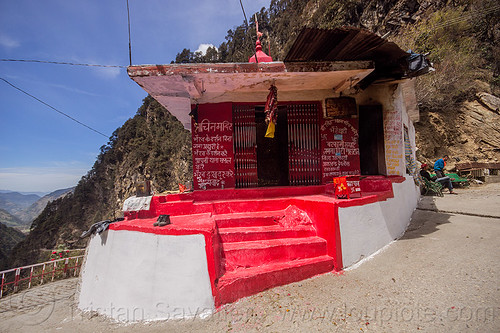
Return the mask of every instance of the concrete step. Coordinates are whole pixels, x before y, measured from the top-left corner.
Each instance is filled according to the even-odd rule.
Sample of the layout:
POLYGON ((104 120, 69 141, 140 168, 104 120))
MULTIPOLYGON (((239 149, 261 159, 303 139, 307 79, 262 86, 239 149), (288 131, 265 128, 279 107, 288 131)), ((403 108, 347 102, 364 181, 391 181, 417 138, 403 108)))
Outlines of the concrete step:
POLYGON ((326 255, 316 257, 275 263, 249 268, 243 268, 228 272, 219 279, 217 287, 218 293, 217 302, 217 306, 237 301, 238 299, 252 295, 263 291, 267 289, 299 281, 321 274, 333 271, 334 267, 333 259, 326 255))
POLYGON ((296 226, 291 229, 285 228, 279 225, 269 225, 267 226, 241 227, 228 227, 219 229, 219 234, 223 243, 238 242, 262 240, 285 238, 295 238, 316 236, 316 231, 312 226, 306 225, 302 225, 296 226))
POLYGON ((283 262, 300 259, 310 258, 325 255, 327 252, 326 241, 320 237, 314 236, 315 237, 285 238, 251 241, 223 243, 223 261, 227 272, 241 268, 255 267, 272 263, 283 262))

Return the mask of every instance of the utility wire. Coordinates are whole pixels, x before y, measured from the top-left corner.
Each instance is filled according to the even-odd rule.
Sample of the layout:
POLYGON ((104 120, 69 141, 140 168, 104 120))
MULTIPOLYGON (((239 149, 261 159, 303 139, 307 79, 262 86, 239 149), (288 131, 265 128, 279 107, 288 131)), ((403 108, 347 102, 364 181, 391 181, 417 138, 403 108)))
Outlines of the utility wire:
POLYGON ((67 114, 59 110, 45 102, 16 86, 5 79, 1 77, 0 76, 0 80, 1 80, 5 82, 9 85, 27 95, 57 112, 63 115, 77 123, 101 135, 107 138, 108 138, 108 136, 97 130, 81 122, 67 114))
POLYGON ((77 63, 63 62, 47 61, 43 60, 23 59, 0 59, 0 61, 7 62, 23 62, 40 63, 55 64, 64 65, 81 66, 94 67, 115 68, 127 68, 127 66, 113 65, 88 64, 77 63))
MULTIPOLYGON (((245 19, 246 31, 245 35, 248 32, 249 26, 248 22, 244 8, 242 1, 243 0, 239 0, 244 17, 245 19)), ((251 50, 255 53, 254 54, 256 62, 257 64, 258 62, 257 56, 256 51, 251 50)), ((250 44, 252 48, 252 44, 250 42, 250 44)))
POLYGON ((132 66, 132 62, 131 47, 131 37, 130 20, 129 2, 128 0, 127 1, 127 8, 128 24, 128 28, 129 46, 129 62, 130 66, 132 66))
POLYGON ((248 30, 248 23, 246 15, 242 1, 243 0, 239 0, 243 13, 245 19, 245 23, 248 30))
POLYGON ((468 20, 470 20, 476 18, 480 15, 487 15, 500 9, 500 4, 499 4, 492 7, 481 10, 475 11, 476 12, 471 12, 462 16, 451 19, 448 20, 441 23, 434 24, 431 28, 442 28, 455 24, 468 20))

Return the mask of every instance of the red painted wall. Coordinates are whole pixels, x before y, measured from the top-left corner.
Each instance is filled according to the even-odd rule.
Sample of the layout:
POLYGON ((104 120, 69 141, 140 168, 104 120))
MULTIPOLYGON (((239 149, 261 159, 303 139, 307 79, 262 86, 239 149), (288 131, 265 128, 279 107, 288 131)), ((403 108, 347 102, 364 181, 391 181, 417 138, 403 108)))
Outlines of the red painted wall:
POLYGON ((198 110, 198 123, 196 126, 192 120, 193 182, 194 190, 205 189, 235 188, 234 165, 233 136, 232 109, 232 103, 218 103, 216 104, 207 104, 199 105, 198 110))
POLYGON ((334 177, 350 175, 360 175, 360 166, 358 136, 358 118, 324 119, 322 116, 320 129, 321 137, 321 144, 322 184, 332 183, 334 177))
MULTIPOLYGON (((233 147, 233 133, 232 102, 213 104, 203 104, 198 106, 198 125, 192 124, 193 170, 193 185, 195 190, 208 189, 235 188, 235 170, 234 163, 235 159, 233 147)), ((360 174, 360 167, 358 137, 358 118, 345 118, 325 119, 321 115, 320 120, 321 178, 322 184, 332 183, 334 177, 360 174)))

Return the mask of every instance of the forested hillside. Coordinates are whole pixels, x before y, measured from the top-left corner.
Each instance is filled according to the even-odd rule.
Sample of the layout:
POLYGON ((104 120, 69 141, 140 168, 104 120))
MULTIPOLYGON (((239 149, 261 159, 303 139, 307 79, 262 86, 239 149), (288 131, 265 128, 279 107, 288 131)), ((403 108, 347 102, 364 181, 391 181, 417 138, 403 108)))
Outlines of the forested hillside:
POLYGON ((113 133, 107 145, 103 146, 92 169, 80 181, 72 193, 51 202, 33 222, 28 237, 16 246, 12 252, 10 264, 12 267, 37 261, 39 250, 43 248, 51 249, 61 244, 71 247, 85 247, 86 239, 81 241, 79 237, 92 223, 106 219, 111 219, 121 215, 121 208, 124 200, 135 193, 134 184, 139 181, 150 180, 154 191, 159 192, 178 188, 178 183, 183 183, 190 178, 192 173, 191 146, 190 134, 174 117, 153 99, 148 96, 144 100, 136 115, 113 133))
POLYGON ((23 211, 21 215, 22 220, 24 225, 26 229, 29 229, 31 223, 43 210, 49 202, 55 200, 68 194, 72 192, 74 188, 69 188, 67 189, 63 189, 57 190, 46 195, 41 198, 35 202, 23 211))
MULTIPOLYGON (((499 95, 499 72, 500 6, 496 0, 433 0, 348 0, 338 1, 316 0, 271 0, 269 8, 264 8, 257 14, 263 47, 277 61, 283 59, 298 33, 305 26, 327 28, 347 25, 366 28, 396 42, 403 48, 423 53, 432 52, 429 56, 437 71, 417 79, 417 90, 422 120, 416 125, 417 133, 418 158, 422 161, 431 160, 444 153, 449 153, 462 160, 500 160, 500 116, 494 108, 485 107, 478 97, 484 93, 494 97, 499 95)), ((178 182, 184 182, 192 177, 191 145, 189 132, 152 98, 147 97, 135 116, 114 132, 107 145, 102 147, 94 166, 76 187, 74 193, 50 203, 34 222, 29 236, 14 249, 11 264, 17 265, 35 261, 39 248, 52 248, 62 243, 77 247, 85 245, 78 237, 91 223, 118 215, 124 199, 133 194, 133 185, 136 181, 150 179, 156 192, 176 188, 178 182)), ((208 50, 205 55, 185 49, 179 52, 176 59, 158 59, 158 63, 178 62, 247 62, 254 51, 256 37, 254 15, 250 15, 249 21, 229 30, 223 43, 208 50)))
POLYGON ((2 223, 6 226, 13 227, 20 225, 23 223, 20 219, 3 209, 0 209, 0 223, 2 223))
MULTIPOLYGON (((9 268, 8 262, 8 258, 10 254, 13 247, 25 238, 24 234, 14 228, 7 226, 0 222, 0 271, 9 268)), ((3 216, 4 211, 0 210, 0 212, 3 216)))

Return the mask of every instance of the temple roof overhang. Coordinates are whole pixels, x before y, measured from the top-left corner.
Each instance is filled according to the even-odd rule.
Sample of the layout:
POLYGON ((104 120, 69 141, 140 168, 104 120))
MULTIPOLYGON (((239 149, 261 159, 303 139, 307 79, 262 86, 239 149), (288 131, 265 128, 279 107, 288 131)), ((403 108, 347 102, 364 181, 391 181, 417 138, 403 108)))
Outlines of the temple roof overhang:
POLYGON ((310 100, 317 93, 326 91, 340 93, 353 87, 376 69, 372 60, 357 61, 284 62, 259 63, 214 63, 192 64, 151 65, 129 66, 128 73, 131 78, 182 122, 186 128, 190 128, 190 116, 191 104, 230 102, 265 102, 271 83, 277 86, 279 93, 279 99, 283 101, 291 101, 310 100))

